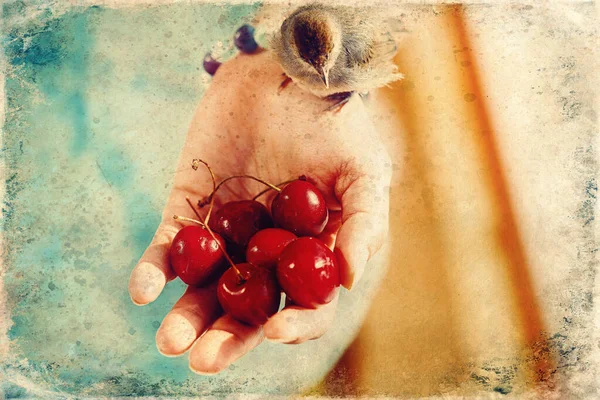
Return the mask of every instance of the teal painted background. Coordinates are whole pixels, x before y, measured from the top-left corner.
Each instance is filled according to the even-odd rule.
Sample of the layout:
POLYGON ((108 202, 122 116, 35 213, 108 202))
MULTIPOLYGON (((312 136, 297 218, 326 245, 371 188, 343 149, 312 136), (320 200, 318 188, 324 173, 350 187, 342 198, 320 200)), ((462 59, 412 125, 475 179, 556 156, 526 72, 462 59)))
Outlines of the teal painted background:
POLYGON ((169 358, 159 355, 153 339, 161 320, 184 290, 180 280, 169 284, 164 294, 151 306, 135 307, 126 292, 130 271, 152 237, 170 186, 170 179, 193 112, 210 80, 202 68, 203 55, 219 40, 228 45, 237 26, 250 21, 258 6, 178 5, 113 9, 99 7, 65 8, 41 2, 12 1, 2 6, 6 112, 2 153, 6 163, 6 194, 2 207, 2 233, 6 236, 4 289, 8 298, 10 358, 2 362, 0 393, 7 397, 90 395, 186 395, 214 393, 293 393, 316 382, 335 361, 350 338, 334 345, 335 336, 299 346, 287 346, 265 343, 218 377, 200 377, 189 371, 187 357, 169 358), (314 354, 322 354, 322 360, 315 362, 314 354))
POLYGON ((173 283, 152 307, 138 308, 129 301, 126 285, 130 271, 151 238, 159 220, 161 207, 168 193, 170 178, 192 114, 204 90, 202 57, 217 40, 228 40, 237 26, 250 17, 255 7, 177 6, 128 9, 76 8, 61 10, 45 5, 14 2, 3 5, 3 43, 7 65, 4 155, 7 162, 7 194, 3 207, 3 230, 8 240, 5 258, 10 267, 4 279, 13 323, 8 338, 15 341, 15 363, 8 363, 8 377, 20 373, 30 378, 36 387, 78 393, 89 391, 100 394, 151 394, 206 390, 206 382, 187 371, 187 359, 165 359, 154 348, 154 334, 162 319, 184 289, 179 280, 173 283))
MULTIPOLYGON (((5 315, 0 314, 0 329, 4 318, 8 319, 9 358, 0 359, 0 398, 80 398, 94 396, 167 396, 226 395, 234 393, 265 395, 300 393, 318 382, 335 362, 354 336, 367 309, 369 291, 386 271, 375 269, 366 274, 351 294, 342 291, 336 319, 330 331, 322 338, 293 347, 265 342, 218 376, 202 377, 189 372, 187 356, 166 359, 157 352, 153 337, 162 320, 185 287, 177 280, 170 283, 157 301, 143 308, 132 305, 127 292, 128 276, 156 228, 183 140, 194 111, 211 81, 202 68, 202 57, 219 41, 229 44, 237 26, 252 20, 259 5, 181 4, 119 8, 69 7, 56 1, 7 1, 0 3, 5 112, 1 156, 6 166, 0 232, 4 237, 2 261, 6 268, 0 293, 7 301, 5 315)), ((567 303, 569 313, 589 315, 592 293, 588 287, 589 264, 584 254, 595 241, 582 233, 585 243, 577 244, 576 272, 567 264, 561 272, 564 286, 545 286, 548 293, 574 292, 574 300, 567 303), (583 289, 572 283, 586 281, 583 289)), ((586 191, 574 221, 591 229, 595 196, 593 148, 585 143, 564 163, 574 171, 564 175, 586 191)), ((577 41, 570 51, 578 57, 551 59, 546 54, 539 63, 555 66, 557 79, 547 87, 562 87, 545 96, 556 96, 569 89, 569 96, 559 98, 557 104, 587 98, 586 90, 573 94, 587 75, 569 60, 579 60, 583 44, 577 41)), ((554 334, 565 371, 590 371, 591 383, 595 377, 582 355, 594 344, 579 329, 584 325, 564 316, 575 340, 554 334)), ((563 28, 551 31, 552 39, 534 40, 559 47, 570 42, 563 28)), ((578 124, 562 127, 553 146, 559 146, 578 124)), ((410 340, 400 325, 398 340, 410 340)), ((573 386, 580 387, 587 379, 573 379, 573 386)), ((484 390, 498 390, 483 380, 484 390)), ((498 9, 496 15, 513 15, 498 9)), ((530 173, 541 162, 536 158, 530 173)), ((563 54, 550 48, 549 54, 563 54)), ((593 109, 585 115, 595 117, 593 109)), ((546 301, 560 302, 551 296, 546 301)))

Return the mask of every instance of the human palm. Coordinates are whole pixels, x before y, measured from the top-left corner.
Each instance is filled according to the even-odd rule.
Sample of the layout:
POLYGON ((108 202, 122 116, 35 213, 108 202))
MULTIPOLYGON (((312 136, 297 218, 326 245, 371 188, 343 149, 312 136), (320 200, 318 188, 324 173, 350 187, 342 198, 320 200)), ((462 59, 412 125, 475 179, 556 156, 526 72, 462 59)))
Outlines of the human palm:
MULTIPOLYGON (((330 219, 322 239, 335 248, 339 263, 342 284, 349 289, 359 278, 367 262, 380 248, 387 233, 391 163, 360 99, 354 98, 338 113, 325 111, 331 104, 291 84, 279 93, 278 89, 283 78, 282 71, 265 50, 255 55, 240 55, 220 67, 195 114, 184 145, 161 223, 152 242, 131 274, 129 289, 134 304, 145 305, 156 299, 168 281, 176 277, 168 262, 168 249, 173 238, 182 225, 171 217, 175 214, 195 217, 185 197, 194 203, 211 193, 212 183, 208 173, 191 169, 191 160, 200 158, 212 165, 218 180, 233 175, 249 174, 274 184, 305 175, 323 192, 330 212, 330 219)), ((264 326, 250 327, 223 314, 216 297, 216 285, 205 287, 189 287, 164 320, 156 335, 158 350, 169 357, 179 355, 190 349, 190 368, 199 374, 217 373, 260 343, 264 338, 285 343, 298 343, 324 335, 334 316, 337 300, 313 310, 290 305, 272 317, 264 326)), ((224 185, 215 197, 215 207, 230 200, 250 199, 264 188, 260 183, 247 179, 234 179, 224 185)), ((275 194, 271 192, 260 198, 268 205, 275 194)))

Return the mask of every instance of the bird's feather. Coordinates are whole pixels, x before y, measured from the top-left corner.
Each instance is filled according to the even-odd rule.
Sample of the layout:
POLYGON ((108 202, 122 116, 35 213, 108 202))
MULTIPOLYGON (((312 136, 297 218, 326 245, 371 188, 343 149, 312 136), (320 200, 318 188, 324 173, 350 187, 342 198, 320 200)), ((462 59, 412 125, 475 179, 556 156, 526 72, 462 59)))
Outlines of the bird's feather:
POLYGON ((403 77, 398 72, 393 60, 397 47, 393 36, 387 28, 382 14, 369 7, 331 6, 315 3, 300 7, 290 14, 272 38, 271 46, 285 72, 298 84, 318 95, 325 96, 335 93, 352 91, 367 92, 372 89, 386 85, 403 77), (321 15, 325 14, 334 20, 341 31, 341 51, 329 73, 329 88, 325 87, 321 79, 309 65, 301 60, 293 41, 292 27, 298 14, 307 12, 321 15))

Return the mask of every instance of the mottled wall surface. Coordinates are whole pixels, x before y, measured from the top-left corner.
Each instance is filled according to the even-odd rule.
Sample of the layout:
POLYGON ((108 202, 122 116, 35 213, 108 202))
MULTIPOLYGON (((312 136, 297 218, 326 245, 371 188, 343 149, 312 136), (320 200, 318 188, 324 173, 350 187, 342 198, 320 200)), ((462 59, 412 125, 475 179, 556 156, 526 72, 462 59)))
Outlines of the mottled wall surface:
MULTIPOLYGON (((6 192, 2 208, 4 317, 0 319, 0 398, 110 395, 286 394, 303 392, 322 379, 354 337, 367 310, 370 289, 384 271, 367 273, 355 291, 342 294, 335 327, 321 339, 293 347, 265 342, 218 377, 201 377, 189 371, 187 357, 167 358, 157 353, 154 332, 185 286, 178 280, 171 282, 156 302, 144 307, 133 306, 126 289, 130 271, 154 234, 188 125, 210 79, 202 69, 202 56, 220 41, 226 49, 236 28, 256 15, 258 5, 172 4, 118 8, 62 6, 40 1, 9 1, 1 6, 5 112, 2 151, 6 192)), ((402 12, 410 39, 400 46, 407 78, 387 93, 391 111, 378 122, 407 143, 389 145, 396 157, 392 207, 393 276, 385 282, 354 351, 353 369, 333 374, 330 394, 436 395, 442 392, 494 396, 527 394, 525 371, 533 356, 520 354, 521 326, 510 293, 509 265, 494 235, 493 209, 481 184, 488 172, 472 141, 472 122, 467 115, 480 99, 460 81, 473 67, 461 48, 455 48, 442 9, 413 5, 402 12), (423 119, 417 129, 409 129, 410 112, 423 119)), ((539 351, 553 354, 556 363, 551 372, 575 396, 594 398, 594 355, 600 346, 593 332, 596 279, 597 113, 594 107, 592 38, 598 33, 589 26, 592 3, 546 11, 530 6, 472 6, 465 14, 487 104, 498 139, 498 148, 523 242, 535 293, 545 324, 546 346, 539 351)))

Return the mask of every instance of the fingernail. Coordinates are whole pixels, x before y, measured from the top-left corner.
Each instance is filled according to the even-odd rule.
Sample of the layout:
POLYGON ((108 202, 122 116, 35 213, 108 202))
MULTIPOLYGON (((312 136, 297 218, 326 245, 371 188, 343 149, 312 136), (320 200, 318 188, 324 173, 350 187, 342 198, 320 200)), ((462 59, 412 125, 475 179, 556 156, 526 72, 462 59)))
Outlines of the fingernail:
POLYGON ((363 251, 357 256, 358 260, 356 264, 356 266, 354 270, 353 279, 349 290, 353 288, 357 282, 359 282, 364 272, 367 262, 369 255, 368 256, 368 251, 363 251))
POLYGON ((184 353, 193 343, 197 336, 196 330, 189 320, 183 316, 175 313, 169 313, 157 331, 156 336, 156 343, 158 351, 162 354, 170 357, 177 356, 184 353))
POLYGON ((269 338, 267 337, 266 339, 272 342, 286 344, 296 341, 298 339, 280 338, 269 338))
POLYGON ((135 269, 131 278, 129 288, 130 296, 134 304, 139 305, 144 305, 156 300, 156 299, 162 291, 166 283, 166 276, 157 267, 150 263, 144 262, 135 269))
POLYGON ((364 271, 368 257, 368 251, 359 248, 352 251, 352 252, 347 259, 338 247, 334 250, 339 264, 340 278, 340 282, 343 287, 350 291, 354 286, 355 283, 359 281, 364 271))
POLYGON ((190 370, 196 374, 204 376, 210 376, 217 375, 220 371, 211 372, 205 371, 200 371, 193 368, 191 364, 189 364, 189 366, 190 370))
POLYGON ((130 298, 133 304, 137 306, 143 306, 147 304, 148 303, 142 303, 138 302, 132 298, 130 294, 130 298))
POLYGON ((352 276, 348 276, 351 274, 348 274, 343 284, 341 285, 344 287, 349 291, 352 290, 353 285, 354 281, 354 277, 352 276))
POLYGON ((161 350, 157 345, 157 349, 160 354, 165 357, 171 358, 175 358, 179 356, 181 354, 172 354, 166 353, 162 351, 161 350))
POLYGON ((231 363, 226 363, 220 362, 213 356, 203 360, 200 360, 200 369, 194 367, 192 363, 192 359, 190 358, 189 368, 195 373, 199 375, 208 376, 215 375, 225 370, 231 363))

